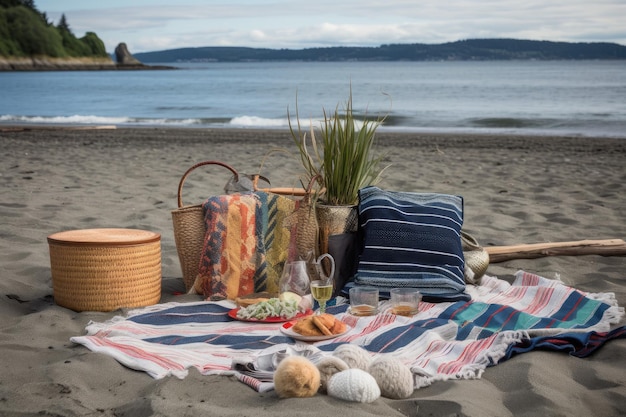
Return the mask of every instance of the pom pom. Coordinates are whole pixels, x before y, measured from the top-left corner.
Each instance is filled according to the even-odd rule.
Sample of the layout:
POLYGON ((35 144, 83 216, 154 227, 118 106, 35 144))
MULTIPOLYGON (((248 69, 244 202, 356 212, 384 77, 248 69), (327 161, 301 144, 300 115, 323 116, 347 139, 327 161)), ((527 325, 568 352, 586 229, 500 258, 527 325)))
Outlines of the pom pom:
POLYGON ((342 360, 336 357, 332 356, 328 356, 323 358, 316 363, 317 367, 320 372, 321 379, 320 390, 322 392, 326 392, 327 388, 328 382, 332 376, 339 372, 349 369, 348 365, 342 360))
POLYGON ((336 348, 333 354, 336 357, 342 360, 347 364, 349 368, 355 368, 367 371, 372 361, 370 354, 364 349, 356 345, 348 344, 342 344, 336 348))
POLYGON ((276 393, 280 398, 301 397, 310 397, 316 394, 320 386, 320 373, 316 366, 309 360, 300 356, 289 356, 280 362, 274 374, 274 384, 276 393))
POLYGON ((410 368, 397 359, 392 357, 387 357, 383 356, 374 360, 370 366, 369 371, 376 381, 381 391, 383 397, 394 399, 403 399, 408 397, 414 392, 414 379, 410 368))
POLYGON ((348 369, 332 376, 328 383, 327 389, 330 396, 348 401, 366 403, 370 403, 378 399, 381 393, 374 377, 368 373, 360 369, 348 369))

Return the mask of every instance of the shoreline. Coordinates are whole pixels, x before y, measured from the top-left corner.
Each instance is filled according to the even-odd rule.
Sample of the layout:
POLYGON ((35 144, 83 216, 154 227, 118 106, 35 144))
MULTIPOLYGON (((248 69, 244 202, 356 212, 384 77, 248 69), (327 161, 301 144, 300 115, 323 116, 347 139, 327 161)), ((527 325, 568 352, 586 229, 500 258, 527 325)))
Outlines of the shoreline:
POLYGON ((176 67, 163 65, 133 64, 122 64, 115 62, 110 57, 86 57, 56 58, 44 56, 14 57, 10 57, 0 56, 0 72, 31 72, 54 71, 105 71, 128 70, 164 70, 179 69, 176 67))
MULTIPOLYGON (((312 398, 280 400, 273 392, 260 394, 231 377, 203 376, 193 369, 185 379, 170 377, 160 380, 125 367, 108 356, 94 353, 68 340, 83 334, 89 321, 103 322, 127 311, 77 313, 54 304, 47 236, 63 230, 108 227, 137 228, 161 233, 162 271, 162 302, 200 301, 198 296, 185 294, 170 214, 177 206, 177 186, 186 169, 203 160, 219 160, 233 165, 240 173, 267 175, 275 186, 297 186, 301 170, 289 132, 266 129, 199 129, 118 127, 109 129, 47 128, 9 131, 0 129, 0 171, 2 232, 0 236, 0 311, 5 319, 0 331, 4 378, 0 388, 0 414, 7 415, 175 415, 182 411, 190 416, 254 415, 258 417, 317 415, 451 416, 573 415, 624 415, 626 338, 612 341, 584 360, 563 353, 532 351, 487 369, 479 380, 443 381, 418 390, 407 400, 381 399, 371 404, 348 403, 320 394, 312 398)), ((391 190, 456 194, 464 197, 464 229, 485 246, 616 238, 626 237, 626 140, 609 138, 549 137, 381 132, 376 147, 386 155, 383 163, 391 165, 379 186, 391 190)), ((614 293, 619 306, 626 306, 626 257, 587 255, 512 260, 490 265, 487 273, 509 281, 518 269, 535 273, 587 292, 614 293)), ((208 167, 188 176, 182 196, 184 205, 198 204, 208 196, 221 192, 231 173, 218 167, 208 167)))
MULTIPOLYGON (((536 130, 503 130, 472 128, 464 129, 426 128, 418 127, 382 126, 378 128, 377 137, 411 135, 417 137, 431 136, 448 137, 466 137, 487 138, 491 137, 532 138, 557 138, 586 139, 590 140, 603 139, 609 139, 626 140, 626 133, 613 134, 583 133, 569 133, 558 131, 536 130)), ((289 126, 247 126, 225 125, 221 126, 199 125, 177 125, 157 124, 153 125, 145 124, 140 125, 132 124, 124 124, 60 123, 33 123, 27 122, 23 123, 13 121, 9 122, 0 122, 0 131, 61 130, 135 129, 187 131, 199 130, 204 131, 233 131, 235 135, 240 131, 268 131, 282 133, 289 132, 289 126)))
MULTIPOLYGON (((282 134, 289 134, 289 126, 237 126, 175 125, 164 125, 160 124, 152 125, 115 124, 67 123, 34 123, 0 122, 0 132, 17 131, 58 130, 112 130, 116 129, 123 130, 167 130, 180 132, 195 131, 215 132, 220 131, 231 131, 235 136, 242 132, 254 131, 259 132, 267 131, 282 134)), ((626 132, 619 135, 609 135, 574 133, 565 133, 557 131, 510 131, 486 130, 470 129, 466 130, 454 129, 450 130, 442 129, 433 129, 417 127, 400 127, 396 126, 390 127, 380 126, 377 132, 377 137, 413 136, 418 137, 438 137, 511 138, 535 138, 577 139, 626 140, 626 132)))

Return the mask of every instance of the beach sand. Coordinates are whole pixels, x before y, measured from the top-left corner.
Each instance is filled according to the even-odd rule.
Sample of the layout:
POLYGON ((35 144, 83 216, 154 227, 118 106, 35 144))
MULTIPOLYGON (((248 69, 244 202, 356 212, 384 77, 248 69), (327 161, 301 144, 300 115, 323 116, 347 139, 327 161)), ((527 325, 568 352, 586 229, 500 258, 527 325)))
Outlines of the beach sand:
MULTIPOLYGON (((4 416, 50 415, 61 416, 274 416, 278 415, 351 416, 626 416, 626 339, 611 341, 590 358, 578 359, 559 352, 533 351, 486 370, 481 379, 441 382, 418 390, 407 400, 380 399, 371 404, 347 403, 321 394, 313 398, 279 400, 273 392, 260 394, 231 377, 203 376, 193 369, 183 381, 173 377, 155 381, 145 373, 127 369, 112 358, 70 343, 70 337, 84 334, 88 321, 104 321, 125 311, 77 313, 54 304, 47 236, 62 230, 110 227, 147 229, 162 234, 163 302, 200 299, 196 296, 174 294, 185 291, 172 231, 171 210, 176 208, 178 182, 185 171, 196 162, 213 159, 229 163, 244 173, 262 172, 277 186, 298 186, 299 164, 296 156, 270 150, 294 148, 287 131, 257 130, 154 129, 146 128, 84 130, 56 128, 4 129, 0 129, 0 182, 1 186, 0 287, 0 414, 4 416)), ((392 190, 462 194, 465 204, 465 228, 483 245, 501 245, 626 237, 626 139, 564 138, 409 134, 380 132, 378 142, 391 164, 380 187, 392 190)), ((589 255, 515 260, 490 265, 488 273, 508 280, 520 268, 552 279, 558 276, 568 285, 590 292, 614 292, 620 305, 626 307, 626 257, 589 255)), ((184 185, 183 203, 195 205, 211 194, 220 193, 230 173, 216 166, 195 170, 184 185)))

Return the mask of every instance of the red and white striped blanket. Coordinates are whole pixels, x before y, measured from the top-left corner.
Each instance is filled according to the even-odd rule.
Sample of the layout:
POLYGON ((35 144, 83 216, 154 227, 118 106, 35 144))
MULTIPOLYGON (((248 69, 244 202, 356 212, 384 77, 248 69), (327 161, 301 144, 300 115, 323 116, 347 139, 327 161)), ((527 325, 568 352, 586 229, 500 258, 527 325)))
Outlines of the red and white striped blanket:
POLYGON ((414 373, 416 389, 440 380, 480 378, 485 369, 511 357, 539 346, 587 354, 611 338, 626 337, 626 326, 611 330, 611 325, 619 323, 624 315, 624 309, 618 306, 613 293, 585 293, 564 285, 561 281, 548 279, 520 271, 512 284, 494 277, 484 276, 482 286, 467 288, 472 300, 436 304, 422 303, 420 313, 410 318, 386 314, 387 302, 381 302, 381 313, 372 317, 355 317, 346 312, 346 303, 328 309, 352 328, 347 333, 334 339, 309 344, 294 340, 280 331, 280 323, 251 323, 232 320, 227 313, 233 306, 229 301, 162 304, 132 311, 125 317, 116 317, 105 323, 92 322, 86 327, 87 335, 70 338, 75 343, 81 344, 93 351, 110 355, 127 367, 147 372, 156 379, 172 375, 183 379, 192 366, 205 375, 233 375, 259 390, 271 389, 271 386, 234 370, 233 363, 252 362, 261 355, 286 348, 307 349, 329 355, 341 343, 359 344, 373 355, 394 355, 410 367, 414 373))

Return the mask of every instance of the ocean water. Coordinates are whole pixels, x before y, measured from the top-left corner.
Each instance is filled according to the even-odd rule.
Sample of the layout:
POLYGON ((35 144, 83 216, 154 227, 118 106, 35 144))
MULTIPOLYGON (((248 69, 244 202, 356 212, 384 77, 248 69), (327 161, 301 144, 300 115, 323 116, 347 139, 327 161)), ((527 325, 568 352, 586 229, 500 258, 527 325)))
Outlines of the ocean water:
POLYGON ((343 110, 351 91, 355 115, 386 118, 382 129, 428 132, 493 133, 626 137, 626 61, 485 61, 479 62, 363 62, 195 63, 165 64, 177 66, 178 70, 132 71, 28 72, 0 72, 0 124, 92 124, 128 126, 218 127, 257 127, 283 129, 288 128, 288 114, 294 119, 296 112, 306 125, 311 121, 315 123, 323 117, 323 111, 343 110))

